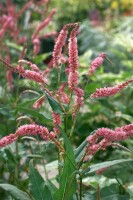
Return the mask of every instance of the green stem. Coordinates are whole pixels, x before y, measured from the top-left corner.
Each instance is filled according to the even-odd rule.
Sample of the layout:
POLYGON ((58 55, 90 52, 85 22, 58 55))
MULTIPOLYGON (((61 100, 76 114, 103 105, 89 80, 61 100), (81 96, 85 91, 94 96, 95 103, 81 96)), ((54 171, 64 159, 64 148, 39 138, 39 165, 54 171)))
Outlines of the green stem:
POLYGON ((78 193, 76 191, 76 195, 75 193, 76 196, 76 199, 79 200, 78 193))
POLYGON ((89 144, 88 147, 86 149, 84 154, 79 163, 78 169, 80 169, 80 167, 81 167, 85 157, 89 147, 89 144))
MULTIPOLYGON (((42 159, 42 162, 44 170, 46 180, 48 180, 47 170, 46 169, 44 159, 42 159)), ((42 156, 41 150, 40 141, 39 143, 38 137, 37 135, 38 148, 39 146, 40 153, 42 156)))
POLYGON ((71 138, 75 127, 76 122, 76 118, 75 116, 74 120, 71 130, 70 129, 69 140, 71 138))
POLYGON ((67 119, 68 117, 66 113, 64 116, 64 131, 67 135, 67 119))
POLYGON ((69 103, 68 104, 68 110, 71 102, 73 91, 71 91, 69 99, 70 99, 69 103))
POLYGON ((79 195, 79 199, 82 200, 82 175, 80 173, 80 188, 79 195))
POLYGON ((98 184, 97 191, 97 200, 100 200, 100 188, 98 184))
POLYGON ((15 176, 18 181, 18 170, 19 172, 18 167, 18 142, 17 140, 15 144, 16 152, 17 164, 15 170, 15 176))

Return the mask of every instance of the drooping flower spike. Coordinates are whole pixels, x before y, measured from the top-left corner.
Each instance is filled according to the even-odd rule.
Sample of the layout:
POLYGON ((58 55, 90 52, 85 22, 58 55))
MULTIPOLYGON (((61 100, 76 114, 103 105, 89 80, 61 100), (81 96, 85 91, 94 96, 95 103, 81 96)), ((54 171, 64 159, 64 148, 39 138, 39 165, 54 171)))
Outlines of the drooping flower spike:
POLYGON ((53 8, 49 16, 39 25, 35 31, 32 36, 32 41, 36 38, 38 37, 38 33, 49 24, 53 16, 56 12, 56 11, 55 7, 54 10, 53 8))
POLYGON ((36 82, 44 84, 45 82, 46 84, 46 81, 41 73, 34 71, 30 70, 26 70, 20 65, 19 65, 16 67, 11 65, 1 58, 0 57, 0 61, 4 63, 7 69, 9 69, 11 71, 19 74, 25 78, 32 80, 36 82))
POLYGON ((87 156, 94 155, 99 149, 103 149, 104 150, 109 146, 113 146, 113 144, 117 144, 113 142, 115 142, 128 139, 129 137, 133 136, 133 124, 129 124, 115 129, 116 130, 112 130, 108 128, 100 128, 97 130, 96 130, 94 134, 89 136, 87 139, 88 143, 89 143, 86 148, 86 154, 87 156))
POLYGON ((112 63, 108 58, 105 53, 100 53, 100 55, 92 61, 91 65, 90 66, 88 75, 91 76, 96 70, 98 68, 103 64, 104 59, 105 59, 112 64, 112 63))
POLYGON ((1 148, 13 143, 14 142, 18 139, 19 136, 31 135, 34 136, 39 135, 43 140, 48 141, 52 140, 55 144, 56 145, 60 152, 64 152, 64 150, 62 146, 58 140, 56 138, 56 134, 53 132, 51 131, 50 133, 49 130, 44 126, 43 126, 35 124, 26 124, 21 126, 16 130, 15 134, 11 134, 2 138, 0 141, 0 146, 1 148))
POLYGON ((96 89, 96 90, 95 92, 91 94, 90 98, 100 98, 110 96, 112 96, 118 93, 123 89, 127 87, 125 86, 127 86, 131 83, 133 82, 133 79, 131 79, 129 80, 124 82, 113 87, 107 87, 96 89))

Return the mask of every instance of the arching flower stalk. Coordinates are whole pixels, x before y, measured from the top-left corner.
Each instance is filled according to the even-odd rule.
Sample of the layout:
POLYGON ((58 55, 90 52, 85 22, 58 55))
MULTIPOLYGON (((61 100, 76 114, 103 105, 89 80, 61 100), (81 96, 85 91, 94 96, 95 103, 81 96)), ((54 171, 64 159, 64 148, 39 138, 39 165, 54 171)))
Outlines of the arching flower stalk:
POLYGON ((112 96, 118 93, 123 89, 127 87, 129 84, 133 82, 133 79, 131 79, 129 80, 124 82, 117 85, 113 87, 107 87, 96 89, 96 90, 95 92, 91 94, 90 98, 100 98, 110 96, 112 96))
POLYGON ((1 58, 0 57, 0 61, 4 63, 6 68, 11 71, 19 74, 25 78, 32 80, 39 83, 44 84, 46 83, 46 81, 43 76, 43 75, 38 72, 30 70, 26 70, 20 65, 19 65, 16 67, 11 65, 1 58))
MULTIPOLYGON (((104 150, 109 146, 117 146, 119 147, 119 144, 117 145, 115 142, 128 139, 129 137, 133 136, 133 124, 129 124, 115 129, 116 130, 112 130, 108 128, 99 128, 98 131, 97 129, 93 135, 91 135, 87 138, 88 144, 86 148, 86 159, 88 159, 88 156, 94 155, 97 151, 101 149, 104 150)), ((120 147, 122 147, 121 145, 120 147)))
POLYGON ((0 146, 1 148, 6 146, 14 142, 18 139, 19 136, 32 135, 34 136, 39 135, 43 140, 48 141, 52 140, 59 150, 60 152, 64 152, 64 150, 62 146, 59 141, 55 138, 56 136, 57 135, 53 132, 49 132, 47 128, 43 126, 35 124, 26 124, 21 126, 16 130, 15 134, 11 134, 2 138, 0 141, 0 146))

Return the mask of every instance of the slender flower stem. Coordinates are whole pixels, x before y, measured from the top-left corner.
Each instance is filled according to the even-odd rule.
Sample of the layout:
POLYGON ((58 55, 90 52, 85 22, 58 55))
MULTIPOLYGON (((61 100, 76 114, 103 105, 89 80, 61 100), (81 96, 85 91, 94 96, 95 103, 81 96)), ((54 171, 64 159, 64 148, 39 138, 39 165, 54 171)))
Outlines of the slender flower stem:
POLYGON ((56 97, 62 110, 64 113, 66 112, 63 106, 62 105, 61 101, 58 95, 56 95, 56 97))
MULTIPOLYGON (((15 168, 15 177, 17 181, 18 179, 19 175, 18 177, 19 173, 18 159, 18 150, 19 152, 18 145, 18 141, 16 141, 15 144, 16 156, 17 160, 17 164, 15 168)), ((15 160, 16 160, 16 159, 15 158, 15 160)))
POLYGON ((71 90, 70 97, 69 98, 70 100, 68 104, 68 109, 70 106, 70 105, 72 98, 73 90, 71 90))
POLYGON ((80 169, 80 167, 81 167, 85 157, 89 148, 89 144, 86 149, 84 154, 79 163, 79 165, 78 169, 80 169))

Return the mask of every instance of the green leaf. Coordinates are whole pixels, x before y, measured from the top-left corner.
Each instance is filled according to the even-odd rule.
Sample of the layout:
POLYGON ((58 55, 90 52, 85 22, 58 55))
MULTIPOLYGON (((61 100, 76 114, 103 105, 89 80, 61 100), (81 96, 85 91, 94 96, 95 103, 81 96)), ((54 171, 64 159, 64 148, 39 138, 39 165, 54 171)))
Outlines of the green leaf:
POLYGON ((23 49, 23 47, 15 43, 8 40, 7 39, 6 44, 7 46, 15 49, 19 51, 22 51, 23 49))
POLYGON ((53 53, 45 53, 40 55, 39 56, 38 54, 34 60, 34 63, 40 63, 41 62, 51 55, 53 53))
POLYGON ((60 77, 60 82, 66 82, 67 80, 65 69, 66 68, 64 64, 61 68, 60 77))
POLYGON ((48 187, 45 182, 45 181, 39 173, 34 167, 33 164, 33 160, 32 160, 29 165, 29 188, 35 200, 53 200, 52 194, 51 193, 48 187))
POLYGON ((62 111, 58 102, 47 93, 45 91, 45 94, 53 111, 56 113, 57 113, 61 114, 62 112, 62 111))
POLYGON ((52 195, 54 195, 55 191, 56 193, 57 187, 49 180, 47 180, 47 184, 50 190, 52 195))
POLYGON ((60 130, 64 139, 66 154, 64 160, 64 165, 61 177, 60 176, 59 184, 60 184, 59 188, 55 194, 54 197, 55 200, 71 200, 76 190, 76 166, 75 168, 76 164, 74 157, 74 154, 72 146, 67 136, 61 128, 60 129, 60 130))
POLYGON ((0 184, 0 187, 4 190, 8 192, 11 196, 18 200, 31 200, 31 198, 29 198, 27 194, 21 190, 14 186, 9 184, 0 184))
POLYGON ((127 114, 124 114, 121 113, 113 115, 112 119, 113 118, 117 118, 115 117, 121 118, 125 120, 130 122, 131 124, 133 121, 133 117, 127 114))
POLYGON ((130 195, 125 191, 127 190, 123 190, 123 192, 121 192, 119 184, 113 183, 115 184, 112 184, 108 186, 101 188, 100 193, 101 200, 128 200, 130 199, 130 195))
POLYGON ((105 197, 101 198, 101 200, 129 200, 130 198, 128 194, 123 195, 117 194, 113 194, 115 195, 109 195, 105 197))
POLYGON ((26 112, 34 117, 37 117, 40 121, 42 123, 52 122, 53 121, 49 118, 48 118, 42 114, 34 110, 22 107, 17 106, 16 108, 15 106, 16 110, 22 111, 26 111, 26 112))
POLYGON ((80 153, 86 146, 88 142, 87 142, 86 138, 80 145, 76 150, 75 148, 75 157, 77 157, 80 153))
POLYGON ((8 149, 5 148, 4 150, 6 154, 8 161, 12 163, 17 164, 17 163, 16 159, 14 155, 11 151, 12 150, 8 149))
POLYGON ((84 153, 84 148, 86 147, 87 143, 88 143, 86 139, 81 143, 81 145, 75 150, 74 154, 75 152, 75 156, 76 162, 79 162, 82 157, 84 153))
POLYGON ((133 161, 133 159, 122 159, 118 160, 108 161, 98 164, 96 164, 89 166, 90 167, 85 170, 81 172, 86 175, 86 174, 90 174, 97 171, 98 170, 103 168, 110 167, 114 165, 126 162, 130 162, 133 161))

